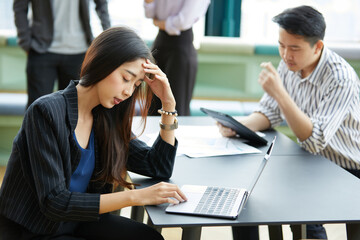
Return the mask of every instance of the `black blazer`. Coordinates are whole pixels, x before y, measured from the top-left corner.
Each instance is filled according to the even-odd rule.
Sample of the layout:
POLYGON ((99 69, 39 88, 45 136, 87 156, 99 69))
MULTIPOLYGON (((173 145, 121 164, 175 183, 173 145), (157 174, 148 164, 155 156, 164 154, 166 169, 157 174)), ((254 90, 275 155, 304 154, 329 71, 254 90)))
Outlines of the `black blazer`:
MULTIPOLYGON (((26 52, 32 49, 40 53, 45 53, 51 44, 53 39, 53 21, 52 0, 14 0, 13 7, 16 29, 17 27, 18 43, 26 52), (28 10, 30 2, 32 9, 32 17, 31 26, 28 18, 28 10)), ((89 4, 89 0, 79 0, 80 8, 80 18, 82 26, 86 36, 87 42, 90 46, 93 36, 90 24, 89 4)), ((110 27, 110 17, 109 17, 107 0, 94 0, 97 14, 101 22, 102 27, 104 30, 110 27)))
MULTIPOLYGON (((63 221, 97 221, 99 217, 99 208, 100 194, 112 192, 112 185, 91 181, 86 193, 69 192, 69 187, 71 175, 75 171, 80 159, 81 152, 73 136, 78 117, 76 82, 72 81, 65 90, 54 93, 41 97, 30 106, 25 114, 22 126, 14 141, 12 150, 0 192, 0 214, 34 232, 40 234, 46 234, 55 233, 63 221)), ((159 135, 153 146, 149 147, 144 143, 137 139, 130 141, 127 169, 137 173, 153 177, 166 178, 171 177, 176 151, 177 143, 173 146, 164 142, 159 135)), ((95 158, 95 166, 93 178, 101 170, 101 161, 96 149, 95 158)), ((95 147, 97 150, 97 144, 95 140, 95 147)))

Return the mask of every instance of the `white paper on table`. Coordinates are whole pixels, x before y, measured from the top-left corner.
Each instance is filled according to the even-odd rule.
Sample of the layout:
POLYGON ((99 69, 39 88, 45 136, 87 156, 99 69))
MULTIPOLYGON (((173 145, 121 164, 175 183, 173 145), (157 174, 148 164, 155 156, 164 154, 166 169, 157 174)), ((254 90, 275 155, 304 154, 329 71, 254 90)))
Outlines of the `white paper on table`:
MULTIPOLYGON (((190 157, 205 157, 214 156, 231 155, 242 154, 257 153, 261 152, 261 151, 249 145, 245 144, 243 139, 235 138, 228 138, 224 137, 220 134, 217 125, 211 126, 181 126, 176 130, 175 135, 178 141, 178 146, 177 155, 181 155, 184 154, 190 157)), ((159 133, 154 133, 152 134, 147 134, 150 140, 146 142, 148 145, 152 145, 159 133)))

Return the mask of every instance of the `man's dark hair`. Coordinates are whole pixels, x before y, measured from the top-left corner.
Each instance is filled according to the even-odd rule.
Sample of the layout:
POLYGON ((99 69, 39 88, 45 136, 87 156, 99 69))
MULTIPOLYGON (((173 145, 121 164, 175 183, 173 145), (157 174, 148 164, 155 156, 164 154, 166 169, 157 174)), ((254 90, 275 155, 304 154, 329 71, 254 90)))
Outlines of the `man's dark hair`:
POLYGON ((313 8, 309 6, 301 6, 293 8, 287 9, 273 18, 272 20, 289 33, 303 36, 307 42, 309 42, 312 47, 318 40, 323 40, 325 33, 326 26, 324 18, 322 14, 313 8))

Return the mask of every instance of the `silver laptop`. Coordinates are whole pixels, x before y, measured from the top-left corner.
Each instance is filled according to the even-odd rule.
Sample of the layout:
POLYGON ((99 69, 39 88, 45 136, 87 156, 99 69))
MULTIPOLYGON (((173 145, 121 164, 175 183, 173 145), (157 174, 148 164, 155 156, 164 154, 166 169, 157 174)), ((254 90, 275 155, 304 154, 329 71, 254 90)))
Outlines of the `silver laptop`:
POLYGON ((272 142, 267 151, 250 186, 250 190, 243 188, 236 188, 216 187, 196 185, 184 185, 181 189, 187 197, 188 201, 178 204, 170 204, 166 209, 166 213, 172 213, 193 215, 234 219, 236 218, 244 206, 255 186, 265 166, 268 161, 275 143, 276 136, 272 142))

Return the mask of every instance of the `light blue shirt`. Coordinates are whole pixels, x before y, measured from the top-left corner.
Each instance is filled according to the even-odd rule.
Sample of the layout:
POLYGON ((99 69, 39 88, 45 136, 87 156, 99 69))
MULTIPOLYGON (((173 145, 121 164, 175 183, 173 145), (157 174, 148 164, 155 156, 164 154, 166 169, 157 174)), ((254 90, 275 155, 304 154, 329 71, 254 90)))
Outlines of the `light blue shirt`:
POLYGON ((144 2, 145 16, 149 18, 166 21, 165 26, 165 31, 170 35, 180 35, 181 31, 189 30, 200 18, 204 16, 210 3, 210 0, 155 0, 151 3, 144 2))

